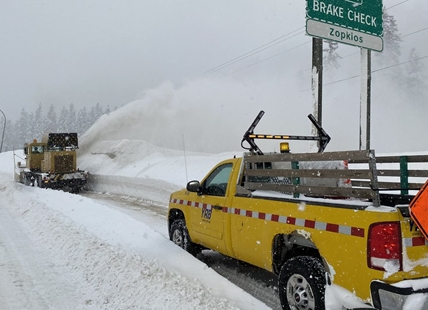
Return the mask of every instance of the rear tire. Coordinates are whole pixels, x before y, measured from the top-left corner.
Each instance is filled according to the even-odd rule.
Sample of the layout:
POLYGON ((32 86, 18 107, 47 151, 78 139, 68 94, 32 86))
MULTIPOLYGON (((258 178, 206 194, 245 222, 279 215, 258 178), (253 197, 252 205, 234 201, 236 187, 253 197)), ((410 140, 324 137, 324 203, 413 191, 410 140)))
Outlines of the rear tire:
POLYGON ((43 183, 42 176, 40 175, 38 176, 37 177, 37 185, 39 188, 43 188, 43 183))
POLYGON ((325 310, 325 288, 326 284, 325 271, 324 267, 319 259, 308 256, 297 256, 286 261, 280 272, 279 279, 279 295, 282 307, 285 310, 325 310))
POLYGON ((191 242, 190 236, 187 229, 186 225, 185 220, 181 219, 176 219, 178 220, 173 221, 172 225, 171 225, 169 234, 170 238, 171 241, 185 250, 191 254, 195 256, 199 253, 201 252, 201 248, 197 245, 191 242))

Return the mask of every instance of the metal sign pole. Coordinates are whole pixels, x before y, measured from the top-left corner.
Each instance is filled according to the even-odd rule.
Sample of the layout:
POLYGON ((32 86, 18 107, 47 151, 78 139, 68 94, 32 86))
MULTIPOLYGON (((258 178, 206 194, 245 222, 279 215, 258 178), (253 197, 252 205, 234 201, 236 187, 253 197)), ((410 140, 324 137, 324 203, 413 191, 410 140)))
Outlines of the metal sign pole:
MULTIPOLYGON (((312 42, 312 90, 314 102, 314 112, 313 114, 317 116, 317 121, 322 127, 322 95, 323 73, 323 39, 313 37, 312 42)), ((317 129, 313 125, 312 130, 313 135, 317 134, 317 129)), ((320 141, 318 141, 318 149, 320 146, 320 141)))
POLYGON ((370 129, 371 107, 371 53, 369 50, 362 48, 361 51, 361 83, 360 106, 360 129, 359 150, 370 150, 370 129))
POLYGON ((2 151, 2 149, 4 137, 6 126, 6 117, 3 111, 1 109, 0 112, 3 114, 4 118, 4 126, 3 130, 1 143, 0 146, 0 154, 2 151))

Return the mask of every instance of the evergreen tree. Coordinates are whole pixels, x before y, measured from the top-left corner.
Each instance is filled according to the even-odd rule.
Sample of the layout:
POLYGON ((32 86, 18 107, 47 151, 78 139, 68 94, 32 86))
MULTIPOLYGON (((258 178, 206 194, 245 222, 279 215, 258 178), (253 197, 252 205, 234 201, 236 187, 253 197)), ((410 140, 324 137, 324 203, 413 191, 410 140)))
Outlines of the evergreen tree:
MULTIPOLYGON (((35 139, 40 141, 44 133, 49 132, 76 132, 82 134, 91 127, 100 116, 104 113, 101 105, 98 103, 88 112, 85 107, 77 112, 71 103, 69 109, 62 107, 59 118, 57 118, 55 107, 51 105, 46 116, 43 116, 41 103, 34 113, 29 113, 23 108, 19 119, 15 122, 8 120, 7 126, 5 132, 4 144, 9 149, 22 149, 24 143, 31 142, 35 139)), ((109 106, 105 112, 110 113, 109 106)))
POLYGON ((53 104, 51 104, 51 105, 45 119, 43 131, 45 132, 49 132, 53 133, 57 132, 57 116, 53 104))
POLYGON ((69 130, 68 121, 69 119, 68 114, 68 110, 63 106, 61 110, 58 122, 58 127, 57 125, 58 131, 59 132, 68 132, 69 130))
POLYGON ((35 120, 34 113, 32 112, 28 114, 28 125, 26 129, 26 135, 25 142, 31 142, 35 139, 37 139, 37 141, 41 141, 42 136, 36 136, 35 133, 36 122, 35 120))
POLYGON ((98 103, 97 103, 94 110, 94 117, 95 115, 94 124, 98 119, 98 118, 104 114, 102 106, 98 103))
POLYGON ((95 107, 91 107, 91 108, 88 114, 88 117, 91 124, 94 124, 96 120, 95 111, 95 107))
POLYGON ((412 48, 409 54, 409 61, 406 65, 406 87, 409 91, 409 95, 410 94, 416 97, 419 97, 423 95, 425 91, 427 85, 425 81, 424 70, 424 64, 419 60, 419 56, 417 53, 415 48, 412 48))
POLYGON ((17 138, 17 143, 22 146, 25 143, 30 141, 27 141, 27 133, 29 125, 29 118, 28 114, 25 110, 25 108, 21 109, 20 119, 16 122, 15 126, 15 130, 17 138))
MULTIPOLYGON (((399 63, 401 54, 401 38, 398 32, 398 28, 397 23, 394 17, 388 13, 386 7, 383 7, 383 37, 384 47, 383 52, 379 53, 375 53, 375 58, 377 63, 379 67, 383 67, 395 65, 399 63)), ((399 66, 393 68, 393 73, 397 76, 401 74, 401 70, 399 66)))
POLYGON ((82 108, 84 109, 80 109, 77 115, 77 120, 78 132, 80 136, 82 134, 92 125, 89 118, 86 107, 82 108))
POLYGON ((76 115, 76 111, 73 103, 71 103, 69 107, 68 116, 68 127, 70 132, 77 132, 76 115))
POLYGON ((41 138, 44 132, 44 117, 42 113, 42 106, 40 102, 35 112, 34 117, 33 132, 33 136, 38 139, 42 139, 41 138))

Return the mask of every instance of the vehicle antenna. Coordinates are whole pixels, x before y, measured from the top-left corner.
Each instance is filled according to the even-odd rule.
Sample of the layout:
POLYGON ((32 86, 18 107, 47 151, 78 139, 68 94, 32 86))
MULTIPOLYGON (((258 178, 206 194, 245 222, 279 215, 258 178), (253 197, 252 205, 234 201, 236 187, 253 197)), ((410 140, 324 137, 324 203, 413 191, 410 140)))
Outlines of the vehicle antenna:
POLYGON ((184 134, 182 134, 183 146, 184 157, 185 165, 186 181, 187 182, 188 182, 188 178, 187 165, 186 152, 185 147, 185 143, 184 134))

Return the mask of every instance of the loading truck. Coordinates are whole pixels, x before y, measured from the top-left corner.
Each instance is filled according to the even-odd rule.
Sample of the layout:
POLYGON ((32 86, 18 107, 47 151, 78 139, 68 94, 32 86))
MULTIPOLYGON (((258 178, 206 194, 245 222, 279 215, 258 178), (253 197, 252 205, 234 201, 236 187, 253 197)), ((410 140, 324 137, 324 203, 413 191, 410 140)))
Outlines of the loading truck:
POLYGON ((253 130, 265 112, 261 111, 244 136, 241 145, 248 150, 243 155, 220 162, 201 180, 189 181, 185 189, 172 193, 169 203, 168 226, 170 240, 194 255, 205 249, 211 249, 233 258, 270 271, 278 275, 279 298, 283 309, 292 310, 325 310, 326 291, 347 293, 347 297, 340 301, 344 308, 378 309, 428 309, 428 242, 412 218, 410 207, 415 196, 425 198, 421 208, 428 209, 428 186, 424 184, 428 177, 428 155, 376 156, 374 150, 323 152, 330 138, 316 121, 309 116, 318 130, 318 136, 260 135, 253 130), (319 147, 319 153, 290 153, 288 143, 282 143, 282 152, 265 154, 257 146, 254 139, 317 140, 319 147), (421 196, 421 189, 427 193, 421 196))
MULTIPOLYGON (((58 189, 74 193, 78 193, 86 183, 89 175, 88 171, 82 171, 76 167, 76 149, 78 149, 78 140, 77 133, 45 133, 40 142, 35 139, 32 143, 24 143, 25 165, 18 161, 15 166, 15 181, 31 186, 37 186, 41 188, 47 188, 58 189)), ((18 155, 14 154, 14 159, 18 155)))

